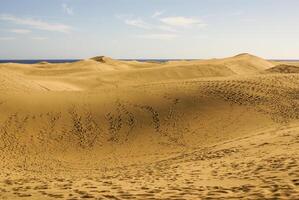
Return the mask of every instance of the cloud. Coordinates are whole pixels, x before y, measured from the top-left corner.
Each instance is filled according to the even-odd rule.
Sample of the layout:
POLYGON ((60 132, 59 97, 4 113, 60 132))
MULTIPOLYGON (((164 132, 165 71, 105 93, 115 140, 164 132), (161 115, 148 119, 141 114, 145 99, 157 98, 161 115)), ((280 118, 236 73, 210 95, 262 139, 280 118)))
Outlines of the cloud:
POLYGON ((178 37, 178 35, 174 34, 146 34, 142 35, 138 35, 137 37, 139 38, 148 39, 168 40, 174 39, 178 37))
POLYGON ((147 24, 147 23, 140 19, 126 19, 125 22, 125 24, 132 26, 133 26, 144 29, 152 29, 151 25, 147 24))
POLYGON ((14 29, 10 30, 10 32, 18 34, 26 34, 31 33, 31 30, 25 29, 14 29))
POLYGON ((172 27, 163 25, 158 25, 156 26, 155 27, 155 28, 162 31, 173 32, 177 32, 177 30, 172 27))
POLYGON ((143 20, 138 18, 134 19, 133 18, 129 18, 124 20, 124 23, 130 26, 132 26, 143 29, 150 30, 157 30, 171 32, 177 32, 174 28, 166 25, 160 24, 162 25, 157 25, 148 23, 143 20))
POLYGON ((17 38, 11 37, 0 37, 0 41, 6 41, 15 40, 17 38))
POLYGON ((49 38, 45 37, 41 37, 37 36, 35 37, 31 37, 31 39, 36 40, 47 40, 49 38))
POLYGON ((164 14, 165 11, 157 11, 150 17, 155 18, 156 18, 164 14))
POLYGON ((65 13, 69 15, 73 15, 74 14, 73 10, 74 9, 68 6, 68 5, 64 3, 63 5, 62 3, 62 8, 65 13))
POLYGON ((241 16, 244 12, 240 10, 241 11, 236 11, 231 13, 230 16, 241 16))
POLYGON ((25 25, 35 29, 47 31, 58 32, 64 33, 68 33, 71 31, 71 27, 67 25, 59 23, 51 23, 37 19, 27 18, 22 18, 11 15, 0 15, 0 20, 5 21, 6 21, 21 25, 25 25))
POLYGON ((200 20, 195 18, 191 18, 179 16, 176 17, 169 17, 161 18, 160 21, 170 26, 183 27, 189 27, 198 26, 202 27, 206 25, 200 20))
MULTIPOLYGON (((194 18, 190 18, 181 16, 175 17, 168 17, 160 18, 160 16, 164 13, 161 11, 157 11, 150 17, 152 18, 151 23, 147 22, 140 18, 132 16, 133 15, 122 15, 124 16, 117 15, 116 17, 121 20, 127 25, 132 26, 143 29, 148 30, 159 32, 168 32, 175 33, 179 32, 180 28, 200 27, 204 27, 206 24, 203 23, 200 19, 194 18)), ((167 34, 170 35, 172 34, 167 34)))

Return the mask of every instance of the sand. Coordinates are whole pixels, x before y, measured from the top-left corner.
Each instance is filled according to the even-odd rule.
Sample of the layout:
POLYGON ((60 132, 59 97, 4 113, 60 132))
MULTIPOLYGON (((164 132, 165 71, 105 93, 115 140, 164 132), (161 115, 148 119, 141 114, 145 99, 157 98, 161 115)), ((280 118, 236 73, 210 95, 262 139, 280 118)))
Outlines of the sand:
POLYGON ((248 54, 241 54, 229 58, 186 61, 173 61, 164 63, 152 62, 121 61, 106 57, 97 57, 72 63, 52 64, 45 62, 31 65, 10 63, 0 64, 0 168, 0 199, 205 199, 296 199, 299 195, 299 86, 298 63, 273 62, 248 54))

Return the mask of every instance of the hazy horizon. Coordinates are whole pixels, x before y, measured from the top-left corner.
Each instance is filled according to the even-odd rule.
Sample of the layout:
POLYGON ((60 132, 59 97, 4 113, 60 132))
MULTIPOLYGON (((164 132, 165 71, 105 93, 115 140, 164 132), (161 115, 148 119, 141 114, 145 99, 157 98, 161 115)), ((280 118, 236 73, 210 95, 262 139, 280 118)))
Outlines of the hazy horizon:
MULTIPOLYGON (((222 57, 204 58, 169 58, 171 59, 167 58, 117 58, 109 57, 115 60, 131 61, 135 60, 140 61, 162 61, 181 60, 196 60, 215 59, 220 59, 225 58, 227 57, 222 57)), ((93 57, 89 57, 87 58, 49 58, 42 58, 32 59, 28 58, 24 59, 9 59, 11 58, 0 59, 0 63, 4 63, 7 61, 67 61, 65 62, 73 61, 73 62, 91 58, 93 57)), ((265 58, 266 60, 275 61, 287 61, 291 62, 293 61, 295 62, 299 61, 299 58, 279 59, 281 58, 268 58, 270 59, 265 58)), ((33 63, 37 63, 35 62, 28 62, 28 64, 33 63)), ((106 56, 104 57, 108 57, 110 56, 106 56)), ((236 55, 231 55, 234 56, 236 55)))
POLYGON ((268 59, 298 59, 299 45, 297 38, 299 29, 296 25, 299 18, 297 10, 299 2, 294 0, 265 0, 241 1, 225 0, 221 1, 213 0, 209 1, 195 0, 154 0, 145 2, 136 0, 117 0, 113 1, 95 0, 86 1, 82 0, 60 0, 46 1, 30 0, 21 2, 16 0, 2 0, 0 10, 0 59, 79 59, 92 57, 98 55, 103 55, 119 59, 200 59, 224 57, 246 52, 268 59))

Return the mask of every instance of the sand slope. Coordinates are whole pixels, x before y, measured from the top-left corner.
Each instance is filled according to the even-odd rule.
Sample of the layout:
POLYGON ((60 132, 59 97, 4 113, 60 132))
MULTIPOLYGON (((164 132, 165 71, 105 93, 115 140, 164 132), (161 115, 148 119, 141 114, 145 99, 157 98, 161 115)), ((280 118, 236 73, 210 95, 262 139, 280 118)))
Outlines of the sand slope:
POLYGON ((74 63, 58 64, 53 64, 41 63, 33 65, 22 65, 4 64, 0 65, 4 69, 21 76, 27 77, 27 79, 51 91, 56 91, 91 90, 105 86, 115 87, 121 85, 131 85, 172 80, 176 81, 197 78, 226 77, 234 75, 251 74, 259 74, 265 70, 275 66, 272 63, 252 55, 246 54, 241 54, 231 58, 207 60, 181 61, 173 61, 165 63, 151 63, 132 61, 117 61, 107 57, 97 57, 80 61, 74 63))
POLYGON ((277 63, 270 62, 249 54, 241 54, 230 58, 206 60, 182 61, 175 61, 164 63, 142 63, 135 61, 120 61, 105 57, 97 57, 73 63, 57 64, 41 63, 32 65, 0 64, 0 136, 1 166, 3 171, 0 175, 0 199, 78 199, 82 198, 101 199, 167 199, 240 198, 249 197, 253 199, 276 198, 294 199, 299 194, 298 185, 298 146, 299 73, 283 73, 279 70, 272 71, 277 68, 277 63))
POLYGON ((265 71, 272 73, 299 73, 299 67, 294 65, 280 64, 278 65, 277 65, 274 67, 268 69, 265 71))

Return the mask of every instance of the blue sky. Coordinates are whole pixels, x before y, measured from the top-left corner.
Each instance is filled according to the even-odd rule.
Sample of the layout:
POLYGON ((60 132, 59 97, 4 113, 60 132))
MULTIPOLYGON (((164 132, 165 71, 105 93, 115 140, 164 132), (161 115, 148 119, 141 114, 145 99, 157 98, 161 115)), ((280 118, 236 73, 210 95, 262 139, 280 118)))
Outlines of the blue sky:
POLYGON ((41 59, 86 58, 98 55, 104 55, 116 58, 202 58, 225 57, 243 52, 247 52, 267 58, 277 58, 282 59, 299 58, 299 0, 294 0, 0 0, 0 59, 41 59))

